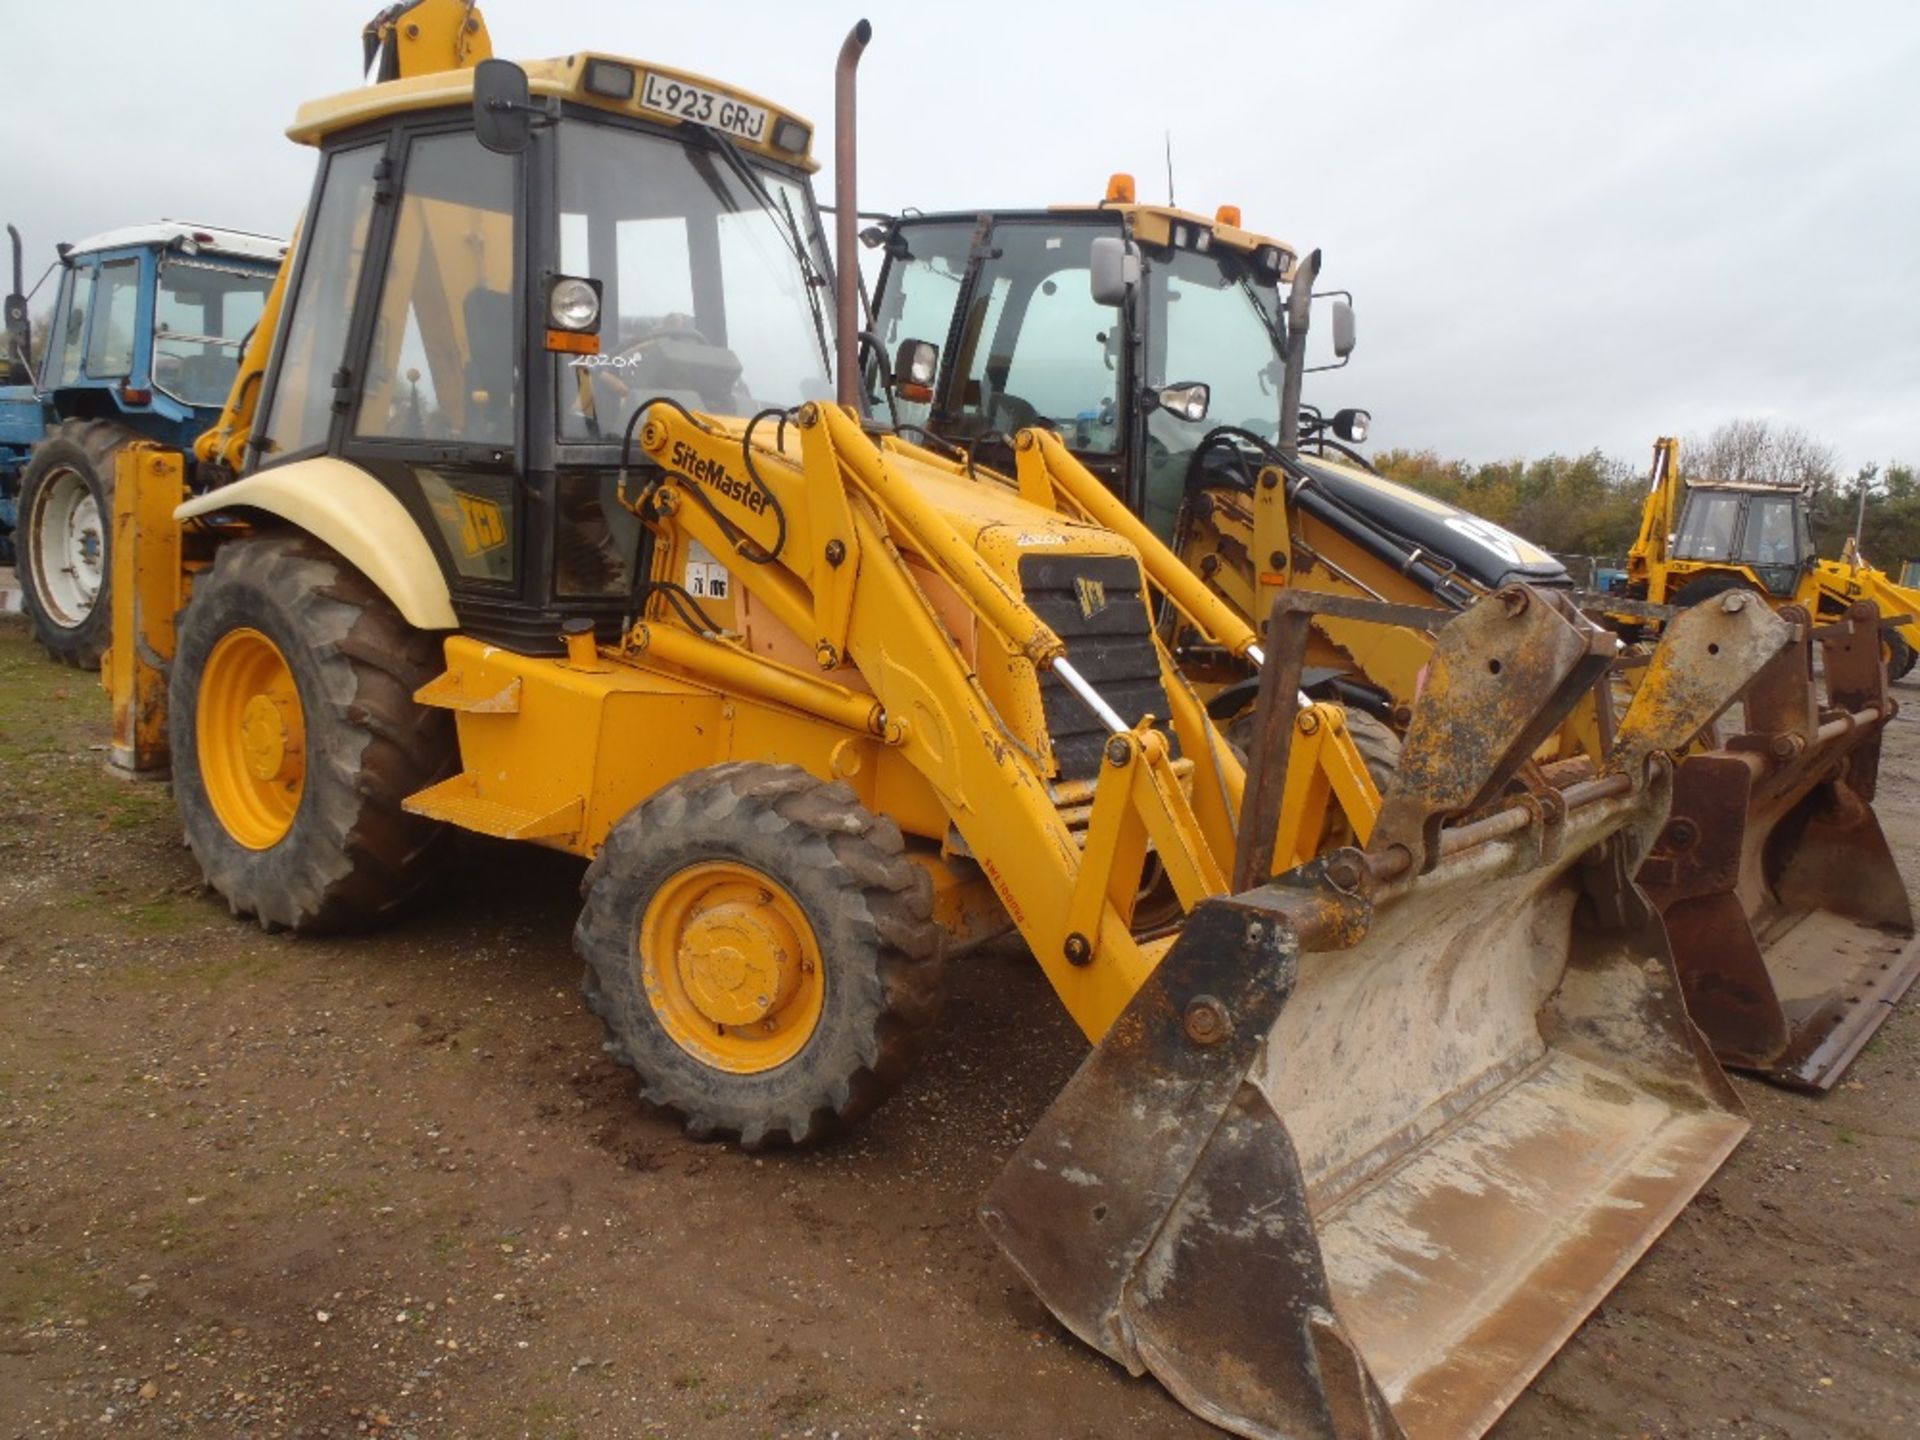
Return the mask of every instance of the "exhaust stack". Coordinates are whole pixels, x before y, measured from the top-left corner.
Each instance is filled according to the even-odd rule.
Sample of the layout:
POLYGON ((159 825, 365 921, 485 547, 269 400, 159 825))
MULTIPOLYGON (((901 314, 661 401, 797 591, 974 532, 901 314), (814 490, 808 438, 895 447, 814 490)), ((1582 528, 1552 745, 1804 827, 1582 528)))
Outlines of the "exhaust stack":
POLYGON ((862 19, 851 29, 840 50, 835 75, 836 397, 839 404, 858 407, 859 399, 858 370, 858 335, 859 331, 856 181, 856 69, 873 32, 869 21, 862 19))

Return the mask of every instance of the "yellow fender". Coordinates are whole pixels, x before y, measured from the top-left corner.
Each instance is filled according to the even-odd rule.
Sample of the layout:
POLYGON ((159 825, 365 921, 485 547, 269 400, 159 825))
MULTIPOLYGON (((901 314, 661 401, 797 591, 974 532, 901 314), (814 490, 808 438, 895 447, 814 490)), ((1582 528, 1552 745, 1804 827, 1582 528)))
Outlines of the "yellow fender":
POLYGON ((458 625, 443 570, 412 515, 383 483, 361 468, 338 458, 318 457, 268 469, 180 504, 172 513, 178 523, 225 511, 250 510, 277 517, 328 545, 370 579, 414 627, 424 630, 451 630, 458 625))

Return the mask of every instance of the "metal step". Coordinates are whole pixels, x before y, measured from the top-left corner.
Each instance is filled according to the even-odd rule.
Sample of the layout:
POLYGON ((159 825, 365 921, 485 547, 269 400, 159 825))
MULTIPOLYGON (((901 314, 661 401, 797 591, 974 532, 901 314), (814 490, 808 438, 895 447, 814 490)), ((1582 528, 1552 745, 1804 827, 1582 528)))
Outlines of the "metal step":
POLYGON ((484 796, 478 777, 462 773, 408 797, 402 804, 406 811, 448 823, 473 832, 511 840, 570 840, 578 835, 584 815, 583 797, 574 797, 546 814, 514 807, 484 796))

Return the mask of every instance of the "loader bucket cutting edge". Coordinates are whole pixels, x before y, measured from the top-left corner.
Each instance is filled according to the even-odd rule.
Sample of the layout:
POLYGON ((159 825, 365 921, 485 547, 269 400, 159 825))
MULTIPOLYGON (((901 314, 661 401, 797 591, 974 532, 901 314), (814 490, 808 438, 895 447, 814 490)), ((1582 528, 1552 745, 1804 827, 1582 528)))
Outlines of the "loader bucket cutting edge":
POLYGON ((1005 1252, 1067 1327, 1137 1373, 1149 1370, 1194 1412, 1238 1435, 1328 1440, 1481 1435, 1716 1169, 1748 1128, 1739 1104, 1687 1019, 1661 924, 1629 886, 1624 907, 1595 904, 1606 874, 1624 874, 1666 812, 1664 785, 1448 855, 1430 873, 1363 897, 1331 886, 1324 859, 1254 891, 1201 904, 1151 979, 1015 1153, 986 1196, 981 1214, 1005 1252))

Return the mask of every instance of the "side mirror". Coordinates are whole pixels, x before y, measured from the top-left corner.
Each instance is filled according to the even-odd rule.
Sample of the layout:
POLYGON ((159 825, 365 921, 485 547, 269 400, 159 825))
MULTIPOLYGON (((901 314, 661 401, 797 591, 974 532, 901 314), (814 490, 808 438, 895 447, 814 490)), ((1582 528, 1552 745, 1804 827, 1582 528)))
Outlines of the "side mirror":
POLYGON ((527 74, 517 65, 507 60, 489 59, 480 62, 475 68, 473 82, 473 122, 477 140, 488 151, 508 155, 524 152, 530 141, 532 116, 535 112, 531 102, 527 74))
POLYGON ((1364 409, 1347 408, 1336 412, 1331 422, 1331 428, 1338 439, 1349 444, 1365 443, 1370 427, 1370 413, 1364 409))
POLYGON ((1117 307, 1125 303, 1129 289, 1140 282, 1141 264, 1139 250, 1119 235, 1101 235, 1092 240, 1090 250, 1090 286, 1093 302, 1102 306, 1117 307))
POLYGON ((895 388, 901 398, 914 403, 930 403, 933 398, 934 383, 938 372, 939 348, 931 342, 910 338, 903 340, 897 349, 893 377, 895 388))
POLYGON ((1331 320, 1334 353, 1342 362, 1349 357, 1355 347, 1356 339, 1355 317, 1352 306, 1346 299, 1336 299, 1332 307, 1331 320))
POLYGON ((25 362, 30 358, 31 331, 26 298, 16 291, 7 295, 4 304, 4 329, 7 340, 7 352, 25 362))
POLYGON ((1191 423, 1197 423, 1206 419, 1210 404, 1210 386, 1202 382, 1179 382, 1160 388, 1154 395, 1158 408, 1165 408, 1178 419, 1191 423))

